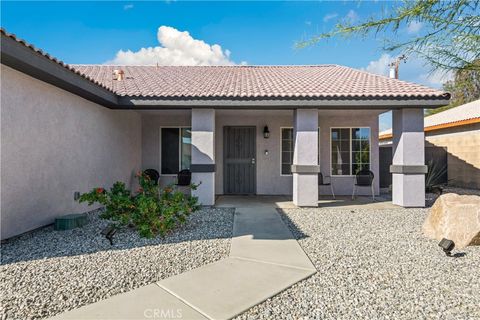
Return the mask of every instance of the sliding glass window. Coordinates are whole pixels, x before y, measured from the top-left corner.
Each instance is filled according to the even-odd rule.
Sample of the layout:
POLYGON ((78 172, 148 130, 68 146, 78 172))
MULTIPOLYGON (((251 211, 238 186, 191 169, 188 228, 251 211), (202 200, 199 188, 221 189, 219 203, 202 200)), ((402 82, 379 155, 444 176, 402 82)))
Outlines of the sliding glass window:
POLYGON ((190 169, 191 161, 191 128, 161 128, 161 174, 176 174, 181 170, 186 169, 190 169))

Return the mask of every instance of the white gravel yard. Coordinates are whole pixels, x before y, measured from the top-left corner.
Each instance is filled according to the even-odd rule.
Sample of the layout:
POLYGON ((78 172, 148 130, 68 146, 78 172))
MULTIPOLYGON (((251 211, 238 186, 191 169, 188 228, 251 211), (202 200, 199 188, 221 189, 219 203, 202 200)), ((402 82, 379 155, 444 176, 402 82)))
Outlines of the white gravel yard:
POLYGON ((435 241, 424 238, 421 233, 421 227, 429 209, 403 209, 365 210, 317 209, 283 209, 283 217, 318 270, 316 274, 244 313, 237 319, 424 319, 480 319, 480 247, 468 247, 462 251, 466 255, 460 258, 447 258, 435 241))
POLYGON ((2 264, 0 268, 0 279, 2 288, 1 301, 1 319, 34 319, 47 317, 91 303, 198 267, 224 258, 228 256, 233 225, 233 209, 223 208, 201 209, 190 217, 187 223, 163 238, 148 239, 140 238, 134 230, 119 231, 115 236, 113 246, 99 233, 109 222, 98 218, 98 212, 90 213, 88 226, 68 231, 54 231, 51 226, 14 239, 2 245, 2 264))

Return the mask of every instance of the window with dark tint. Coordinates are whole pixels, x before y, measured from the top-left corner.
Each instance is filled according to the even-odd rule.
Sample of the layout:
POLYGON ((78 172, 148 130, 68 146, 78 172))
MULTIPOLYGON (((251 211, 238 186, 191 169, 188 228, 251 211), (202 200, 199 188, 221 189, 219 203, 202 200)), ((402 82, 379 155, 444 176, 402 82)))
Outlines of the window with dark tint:
POLYGON ((293 160, 293 128, 282 128, 281 131, 281 174, 284 175, 291 175, 291 167, 293 160))
POLYGON ((162 174, 177 174, 179 171, 179 128, 161 128, 161 162, 162 166, 161 171, 162 174))

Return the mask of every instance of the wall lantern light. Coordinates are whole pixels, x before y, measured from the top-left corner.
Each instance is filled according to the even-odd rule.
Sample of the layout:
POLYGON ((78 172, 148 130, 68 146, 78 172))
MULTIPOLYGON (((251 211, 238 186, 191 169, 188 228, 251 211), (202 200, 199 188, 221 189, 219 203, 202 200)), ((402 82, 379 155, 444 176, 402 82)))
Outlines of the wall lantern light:
POLYGON ((263 135, 265 139, 268 139, 270 137, 270 133, 268 127, 269 126, 265 126, 263 131, 263 135))

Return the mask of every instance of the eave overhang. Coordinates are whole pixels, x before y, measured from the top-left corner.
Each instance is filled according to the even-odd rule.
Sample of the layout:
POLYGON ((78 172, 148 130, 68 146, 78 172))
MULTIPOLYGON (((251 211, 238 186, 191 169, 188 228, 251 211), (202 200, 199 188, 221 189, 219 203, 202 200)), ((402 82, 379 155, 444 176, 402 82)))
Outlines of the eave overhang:
POLYGON ((2 33, 1 38, 1 63, 5 65, 35 78, 53 85, 78 95, 86 99, 103 106, 118 105, 118 96, 114 93, 71 71, 60 64, 50 59, 2 33))
POLYGON ((293 109, 297 108, 326 109, 389 109, 412 108, 434 108, 444 106, 449 103, 449 99, 345 99, 253 99, 161 99, 123 96, 118 98, 118 105, 108 107, 118 109, 152 110, 159 109, 180 109, 203 108, 234 109, 293 109))

